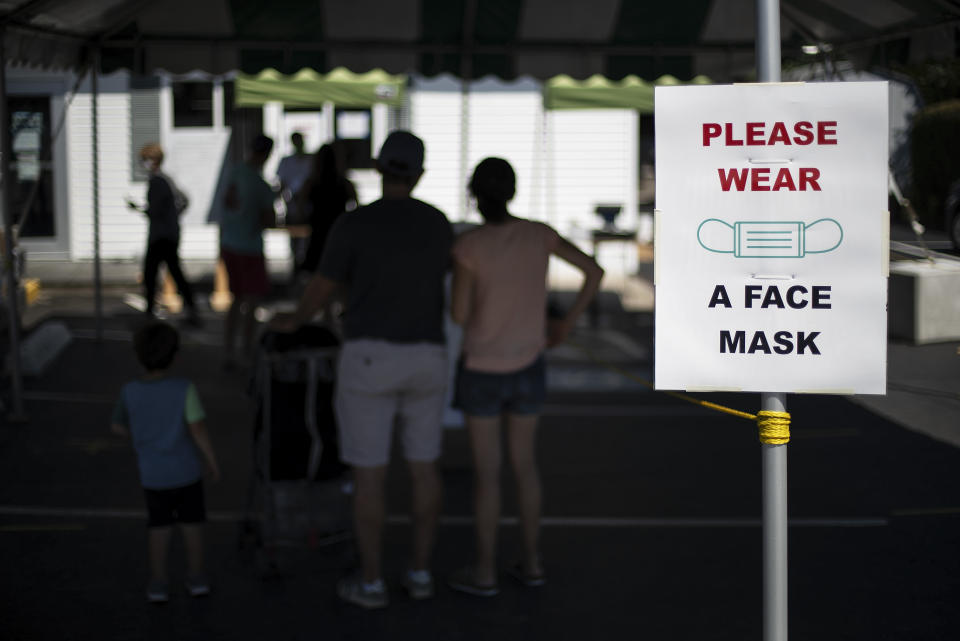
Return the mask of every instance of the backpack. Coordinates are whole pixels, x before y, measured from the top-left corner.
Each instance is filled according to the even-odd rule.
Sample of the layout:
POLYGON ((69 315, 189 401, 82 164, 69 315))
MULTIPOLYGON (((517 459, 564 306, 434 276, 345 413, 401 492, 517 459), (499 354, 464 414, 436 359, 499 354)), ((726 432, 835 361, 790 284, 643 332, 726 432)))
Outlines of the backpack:
POLYGON ((189 207, 189 198, 184 192, 179 189, 172 179, 164 174, 161 174, 169 186, 173 195, 174 208, 177 214, 180 215, 189 207))

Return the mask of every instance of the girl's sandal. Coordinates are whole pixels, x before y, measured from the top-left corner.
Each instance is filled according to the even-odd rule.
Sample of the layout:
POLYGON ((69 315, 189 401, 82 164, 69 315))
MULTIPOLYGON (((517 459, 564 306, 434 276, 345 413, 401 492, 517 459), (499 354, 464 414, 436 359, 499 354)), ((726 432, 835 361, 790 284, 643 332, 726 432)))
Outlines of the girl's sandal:
POLYGON ((536 575, 527 574, 524 570, 521 563, 518 563, 507 570, 508 575, 516 580, 525 587, 539 587, 545 585, 546 579, 543 573, 536 575))

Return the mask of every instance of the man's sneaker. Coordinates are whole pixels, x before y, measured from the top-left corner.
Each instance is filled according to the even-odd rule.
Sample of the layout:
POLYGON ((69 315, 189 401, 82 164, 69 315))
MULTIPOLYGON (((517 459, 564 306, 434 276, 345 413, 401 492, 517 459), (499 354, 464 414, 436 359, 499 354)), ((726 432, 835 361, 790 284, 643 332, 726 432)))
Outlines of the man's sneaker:
POLYGON ((499 593, 499 589, 496 583, 490 584, 481 584, 476 581, 474 571, 471 567, 466 567, 452 574, 447 581, 449 587, 457 591, 475 596, 490 597, 497 595, 499 593))
POLYGON ((432 598, 435 594, 435 590, 433 577, 429 570, 409 570, 403 575, 402 583, 411 599, 418 600, 423 600, 432 598))
POLYGON ((169 601, 169 593, 167 584, 159 581, 151 581, 148 585, 146 591, 146 597, 149 603, 165 603, 169 601))
POLYGON ((208 596, 210 592, 210 586, 205 577, 188 577, 185 582, 185 587, 189 595, 192 597, 208 596))
POLYGON ((366 584, 356 575, 339 580, 336 588, 338 597, 344 601, 368 609, 377 609, 386 607, 389 603, 384 582, 380 579, 372 584, 366 584))

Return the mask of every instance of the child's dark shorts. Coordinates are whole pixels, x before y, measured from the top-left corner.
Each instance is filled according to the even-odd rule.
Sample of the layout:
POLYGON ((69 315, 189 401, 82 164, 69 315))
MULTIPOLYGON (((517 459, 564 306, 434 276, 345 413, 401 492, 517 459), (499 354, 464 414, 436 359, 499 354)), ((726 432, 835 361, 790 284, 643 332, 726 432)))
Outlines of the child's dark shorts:
POLYGON ((206 514, 204 494, 202 481, 198 480, 194 483, 182 487, 167 489, 144 489, 148 514, 148 527, 166 527, 178 522, 188 524, 202 523, 206 521, 206 514))
POLYGON ((544 358, 542 354, 532 363, 521 370, 505 373, 478 372, 464 368, 459 372, 456 393, 459 407, 467 416, 486 417, 499 416, 503 413, 519 415, 533 415, 541 412, 546 393, 546 371, 544 358))

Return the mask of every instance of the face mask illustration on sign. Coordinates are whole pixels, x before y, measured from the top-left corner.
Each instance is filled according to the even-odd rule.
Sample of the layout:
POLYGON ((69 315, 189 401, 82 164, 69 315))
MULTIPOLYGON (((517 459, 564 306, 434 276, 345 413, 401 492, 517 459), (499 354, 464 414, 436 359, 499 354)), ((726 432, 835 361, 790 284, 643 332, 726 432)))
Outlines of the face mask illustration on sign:
POLYGON ((731 224, 715 218, 703 220, 697 229, 697 238, 703 248, 716 253, 730 253, 739 258, 763 258, 768 257, 801 258, 808 254, 819 254, 834 250, 841 244, 844 230, 836 220, 828 218, 819 219, 809 224, 797 221, 781 222, 743 221, 731 224))

